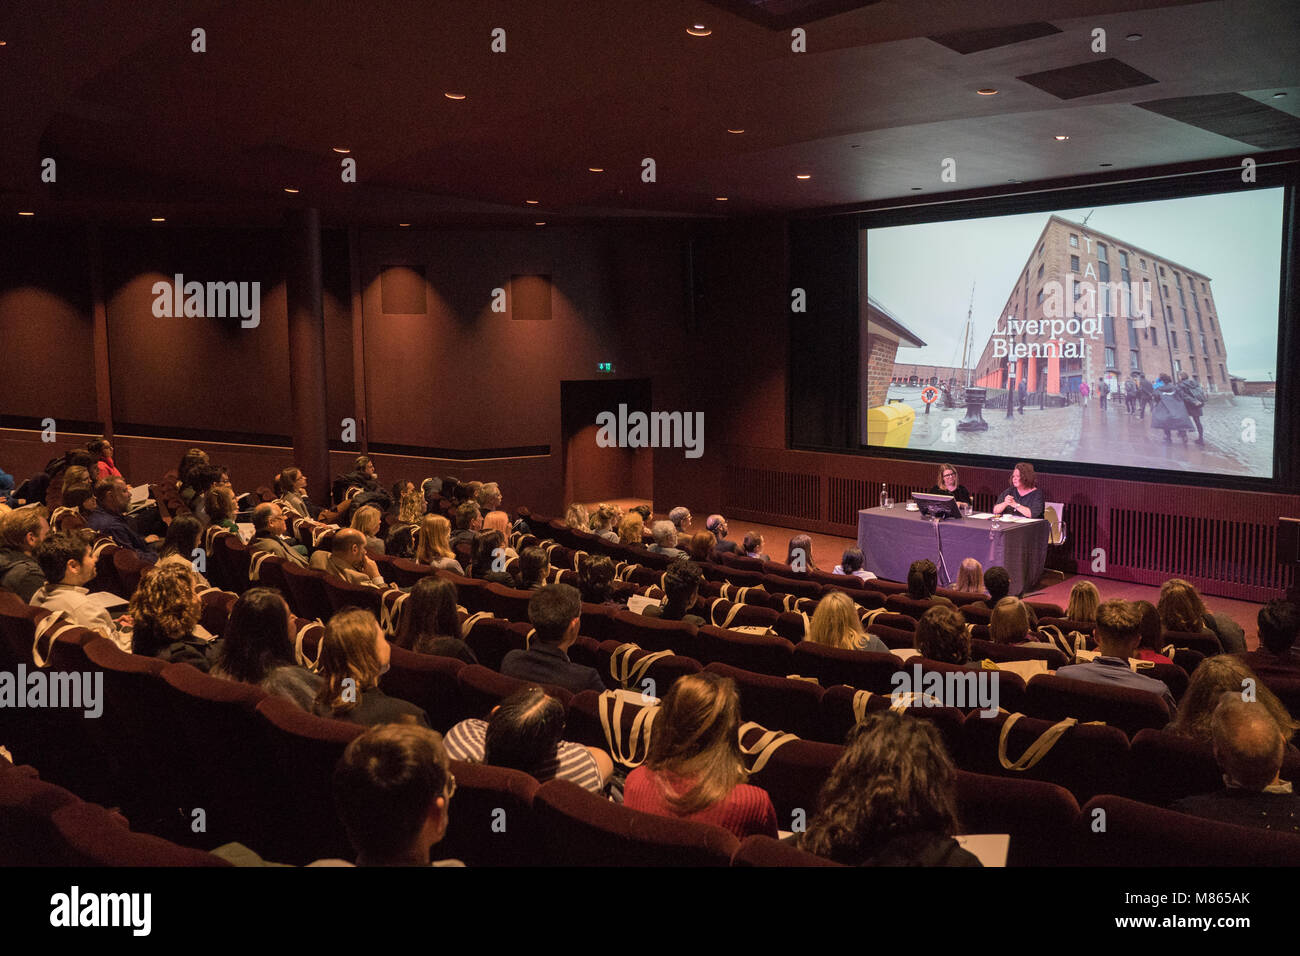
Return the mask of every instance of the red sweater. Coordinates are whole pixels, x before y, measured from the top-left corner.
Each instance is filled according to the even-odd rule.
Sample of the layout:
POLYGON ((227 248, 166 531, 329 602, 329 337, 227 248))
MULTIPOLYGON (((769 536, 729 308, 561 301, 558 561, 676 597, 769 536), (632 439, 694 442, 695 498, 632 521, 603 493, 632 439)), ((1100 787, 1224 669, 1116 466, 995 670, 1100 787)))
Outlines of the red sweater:
POLYGON ((778 829, 775 809, 766 791, 758 787, 746 784, 738 784, 724 800, 706 809, 681 818, 669 805, 660 784, 661 779, 668 781, 676 793, 682 793, 689 789, 692 780, 669 773, 657 774, 642 766, 633 770, 627 777, 624 792, 624 805, 629 808, 662 816, 673 817, 715 825, 728 830, 741 839, 754 834, 761 834, 776 837, 778 829))

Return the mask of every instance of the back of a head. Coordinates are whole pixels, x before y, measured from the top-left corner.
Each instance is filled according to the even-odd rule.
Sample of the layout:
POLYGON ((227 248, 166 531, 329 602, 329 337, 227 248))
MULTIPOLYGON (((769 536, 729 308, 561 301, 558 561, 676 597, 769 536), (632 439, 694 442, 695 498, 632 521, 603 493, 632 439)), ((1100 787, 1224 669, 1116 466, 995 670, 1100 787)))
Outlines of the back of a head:
POLYGON ((1245 663, 1232 655, 1222 654, 1206 658, 1192 673, 1187 689, 1182 695, 1171 729, 1185 736, 1208 741, 1211 735, 1211 719, 1220 702, 1230 694, 1240 698, 1254 699, 1269 713, 1285 738, 1289 740, 1300 726, 1291 716, 1284 705, 1245 663))
POLYGON ((800 847, 821 856, 848 864, 863 863, 896 837, 912 834, 952 835, 958 831, 954 767, 934 723, 887 711, 871 714, 849 732, 845 750, 820 792, 817 814, 800 840, 800 847))
POLYGON ((66 576, 68 561, 81 563, 87 559, 90 545, 83 537, 66 534, 51 534, 35 548, 34 556, 49 586, 56 585, 62 582, 66 576))
POLYGON ((565 728, 565 710, 561 701, 547 695, 540 687, 531 686, 512 693, 493 711, 487 722, 484 759, 487 764, 533 773, 555 758, 565 728))
POLYGON ((676 528, 670 520, 660 520, 653 523, 651 530, 654 542, 659 548, 670 548, 676 546, 677 536, 676 528))
POLYGON ((1100 595, 1098 590, 1092 582, 1082 581, 1077 583, 1072 587, 1066 611, 1066 618, 1073 621, 1088 622, 1095 621, 1096 615, 1100 602, 1100 595))
POLYGON ((526 549, 519 555, 519 574, 521 588, 531 588, 544 583, 550 570, 550 565, 547 553, 543 548, 534 546, 526 549))
POLYGON ((1140 647, 1155 651, 1160 652, 1162 628, 1159 615, 1155 605, 1148 601, 1140 600, 1133 602, 1140 616, 1139 630, 1141 634, 1140 647))
POLYGON ((405 603, 396 643, 406 649, 414 649, 421 639, 431 639, 439 637, 461 638, 461 629, 457 607, 458 594, 455 584, 433 575, 428 575, 419 579, 412 588, 405 603))
POLYGON ((275 516, 277 507, 274 503, 264 502, 253 507, 250 518, 255 534, 263 534, 271 530, 270 526, 275 516))
POLYGON ((716 543, 715 536, 705 530, 692 535, 686 549, 692 560, 703 562, 711 561, 716 543))
POLYGON ((1285 740, 1274 719, 1260 703, 1243 701, 1240 694, 1230 692, 1224 695, 1211 720, 1211 730, 1215 756, 1227 776, 1242 789, 1259 792, 1275 781, 1283 761, 1285 740))
POLYGON ((427 501, 424 493, 418 489, 412 489, 401 493, 396 499, 398 503, 398 521, 405 524, 416 524, 427 510, 427 501))
POLYGON ((970 638, 964 617, 955 609, 946 605, 937 605, 928 609, 917 622, 914 637, 915 648, 927 659, 943 663, 964 664, 970 660, 970 638))
POLYGON ((733 680, 708 672, 680 676, 664 697, 657 715, 646 761, 647 768, 653 771, 666 771, 695 778, 695 787, 683 794, 666 793, 667 801, 679 814, 688 815, 713 805, 725 798, 744 775, 739 748, 739 697, 733 680))
POLYGON ((234 680, 259 684, 273 667, 295 664, 294 648, 289 636, 290 617, 285 601, 278 592, 267 588, 254 587, 245 592, 232 607, 222 635, 219 653, 221 669, 234 680))
POLYGON ((497 531, 480 532, 474 539, 471 546, 471 568, 475 577, 482 577, 495 570, 494 563, 499 556, 497 550, 503 548, 505 541, 504 535, 497 531))
POLYGON ((973 557, 964 558, 960 565, 958 579, 956 583, 956 590, 966 592, 981 592, 984 588, 984 574, 980 562, 973 557))
POLYGON ((510 530, 510 524, 508 516, 504 511, 496 510, 491 511, 484 515, 483 526, 483 530, 492 530, 497 531, 508 537, 510 530))
POLYGON ((826 646, 851 649, 863 631, 855 602, 841 590, 830 590, 818 602, 805 639, 826 646))
POLYGON ((577 589, 569 585, 557 583, 547 585, 536 592, 529 601, 528 617, 536 632, 536 639, 548 644, 561 644, 570 623, 581 615, 581 597, 577 589))
POLYGON ((1205 608, 1198 592, 1189 582, 1181 579, 1170 579, 1162 585, 1157 607, 1165 630, 1187 633, 1199 632, 1204 625, 1205 608))
POLYGON ((194 592, 194 579, 189 565, 160 564, 146 570, 130 600, 129 607, 133 622, 133 652, 145 656, 153 656, 170 644, 190 636, 201 615, 201 602, 194 592))
POLYGON ((450 775, 449 760, 439 732, 407 723, 375 726, 349 743, 333 774, 333 792, 337 813, 360 860, 379 862, 397 859, 417 839, 432 803, 447 792, 450 775))
POLYGON ((1002 644, 1023 642, 1029 630, 1029 619, 1025 605, 1016 597, 1004 597, 996 603, 990 616, 989 628, 992 641, 1002 644))
POLYGON ((366 505, 354 511, 350 526, 368 537, 375 536, 379 530, 382 520, 381 512, 373 506, 366 505))
POLYGON ((922 559, 913 562, 909 568, 907 583, 908 596, 916 600, 925 600, 933 597, 937 587, 937 567, 927 559, 922 559))
POLYGON ((984 572, 984 587, 990 596, 989 600, 990 606, 994 606, 999 600, 1008 595, 1010 586, 1009 574, 1005 568, 1000 566, 991 566, 984 572))
POLYGON ((629 511, 620 522, 618 532, 620 543, 627 545, 640 545, 642 541, 644 522, 639 512, 629 511))
POLYGON ((719 514, 711 514, 706 520, 706 530, 712 533, 717 537, 721 537, 723 532, 722 529, 725 524, 725 520, 723 516, 719 514))
POLYGON ((471 501, 466 501, 459 505, 454 512, 454 523, 456 531, 470 530, 473 523, 481 515, 477 504, 471 501))
POLYGON ((754 531, 750 531, 745 534, 742 544, 744 550, 747 555, 752 555, 759 551, 762 546, 764 540, 761 534, 754 531))
POLYGON ((669 513, 669 520, 679 532, 681 531, 684 523, 691 517, 689 509, 682 506, 676 506, 669 513))
POLYGON ((1098 605, 1095 616, 1095 636, 1098 644, 1108 644, 1127 645, 1140 639, 1141 629, 1141 610, 1132 602, 1116 599, 1112 599, 1098 605))
POLYGON ((812 570, 814 566, 812 551, 812 537, 804 533, 792 537, 789 541, 786 563, 795 569, 812 570))
POLYGON ((0 546, 17 550, 26 550, 28 534, 40 534, 43 522, 48 522, 48 513, 43 504, 19 508, 9 512, 0 519, 0 546))
POLYGON ((1260 609, 1257 618, 1258 632, 1261 645, 1274 655, 1285 656, 1290 652, 1300 631, 1300 608, 1290 601, 1278 599, 1270 602, 1260 609))
POLYGON ((600 604, 609 600, 612 594, 616 570, 612 559, 604 555, 589 555, 582 563, 580 569, 580 588, 583 600, 592 603, 600 604))
POLYGON ((572 529, 587 531, 591 527, 589 526, 590 516, 587 509, 584 505, 577 503, 571 503, 566 511, 565 524, 572 529))
POLYGON ((853 546, 846 549, 843 553, 840 565, 843 572, 847 574, 851 574, 863 568, 864 556, 860 548, 853 546))
POLYGON ((342 528, 335 532, 331 538, 330 549, 333 556, 340 556, 354 547, 365 547, 365 535, 353 528, 342 528))
POLYGON ((664 578, 664 588, 667 598, 667 608, 683 611, 691 604, 698 591, 703 575, 699 568, 688 560, 679 558, 671 564, 664 578))

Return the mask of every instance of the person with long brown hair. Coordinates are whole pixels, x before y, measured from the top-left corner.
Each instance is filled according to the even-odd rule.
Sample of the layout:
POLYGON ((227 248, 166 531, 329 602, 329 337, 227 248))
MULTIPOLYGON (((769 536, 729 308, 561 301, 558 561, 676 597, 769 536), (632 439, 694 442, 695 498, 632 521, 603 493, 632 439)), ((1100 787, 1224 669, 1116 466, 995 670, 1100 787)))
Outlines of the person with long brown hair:
POLYGON ((1011 484, 1005 489, 992 509, 993 514, 1000 515, 1005 512, 1022 517, 1040 519, 1044 516, 1045 504, 1043 492, 1036 487, 1036 476, 1032 464, 1025 462, 1018 462, 1011 475, 1011 484))
POLYGON ((448 570, 458 575, 464 575, 464 569, 452 550, 450 543, 450 522, 445 516, 434 514, 426 514, 421 520, 417 536, 415 559, 418 563, 428 565, 441 570, 448 570))
POLYGON ((1225 653, 1235 654, 1244 653, 1246 648, 1243 628, 1225 614, 1216 614, 1209 611, 1196 588, 1188 581, 1175 578, 1167 581, 1162 585, 1157 607, 1164 629, 1168 631, 1187 633, 1199 633, 1217 637, 1225 653))
POLYGON ((1097 609, 1101 602, 1099 592, 1096 585, 1089 581, 1079 581, 1072 587, 1069 598, 1065 616, 1068 620, 1089 623, 1095 623, 1097 609))
POLYGON ((978 859, 958 845, 953 837, 958 830, 955 769, 934 723, 887 711, 871 714, 849 732, 846 749, 821 789, 817 812, 798 842, 803 849, 843 864, 861 866, 980 866, 978 859))
POLYGON ((998 601, 991 614, 989 627, 992 642, 1000 644, 1019 644, 1030 640, 1029 634, 1030 626, 1028 614, 1025 605, 1019 598, 1008 596, 998 601))
POLYGON ((341 609, 330 619, 321 642, 317 668, 323 682, 314 702, 315 714, 367 726, 386 723, 412 722, 428 727, 428 717, 422 709, 406 701, 386 695, 378 686, 379 679, 389 668, 391 648, 372 612, 354 607, 341 609))
POLYGON ((458 658, 468 664, 477 664, 479 660, 463 639, 457 605, 458 593, 454 583, 431 575, 422 578, 413 586, 405 602, 395 643, 400 647, 428 655, 458 658))
POLYGON ((954 590, 969 593, 984 594, 984 574, 982 566, 978 560, 972 557, 962 559, 957 580, 954 586, 954 590))
POLYGON ((627 776, 624 805, 631 809, 712 824, 728 829, 740 839, 753 834, 777 835, 777 818, 771 799, 763 789, 744 783, 747 774, 742 763, 739 740, 739 697, 733 680, 707 672, 681 676, 665 695, 653 724, 647 760, 627 776))
POLYGON ((1211 723, 1214 712, 1225 693, 1249 694, 1265 708, 1279 726, 1285 740, 1290 741, 1300 725, 1290 714, 1281 702, 1246 664, 1229 655, 1218 655, 1206 659, 1196 668, 1181 699, 1176 717, 1166 728, 1181 735, 1209 743, 1212 739, 1211 723))

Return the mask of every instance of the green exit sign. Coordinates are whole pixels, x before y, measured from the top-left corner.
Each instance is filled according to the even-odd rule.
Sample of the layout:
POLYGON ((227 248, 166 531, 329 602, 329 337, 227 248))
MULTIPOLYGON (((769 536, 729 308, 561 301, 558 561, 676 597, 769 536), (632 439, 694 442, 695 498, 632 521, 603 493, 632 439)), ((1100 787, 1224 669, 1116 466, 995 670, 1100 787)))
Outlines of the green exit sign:
POLYGON ((613 362, 600 362, 597 366, 597 372, 611 374, 614 372, 613 362))

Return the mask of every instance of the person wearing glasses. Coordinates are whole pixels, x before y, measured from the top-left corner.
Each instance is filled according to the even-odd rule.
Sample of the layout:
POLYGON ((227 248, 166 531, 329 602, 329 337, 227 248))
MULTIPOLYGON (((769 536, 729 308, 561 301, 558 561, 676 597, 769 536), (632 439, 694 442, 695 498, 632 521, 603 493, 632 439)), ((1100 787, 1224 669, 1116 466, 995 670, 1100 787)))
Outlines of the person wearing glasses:
POLYGON ((992 510, 995 515, 1006 513, 1029 518, 1042 519, 1044 514, 1044 493, 1036 487, 1036 481, 1033 465, 1021 461, 1015 467, 1011 475, 1011 485, 1002 494, 992 510))
POLYGON ((959 483, 959 477, 956 469, 951 464, 941 464, 938 473, 937 484, 927 492, 933 495, 951 495, 958 503, 971 504, 971 497, 967 488, 959 483))

